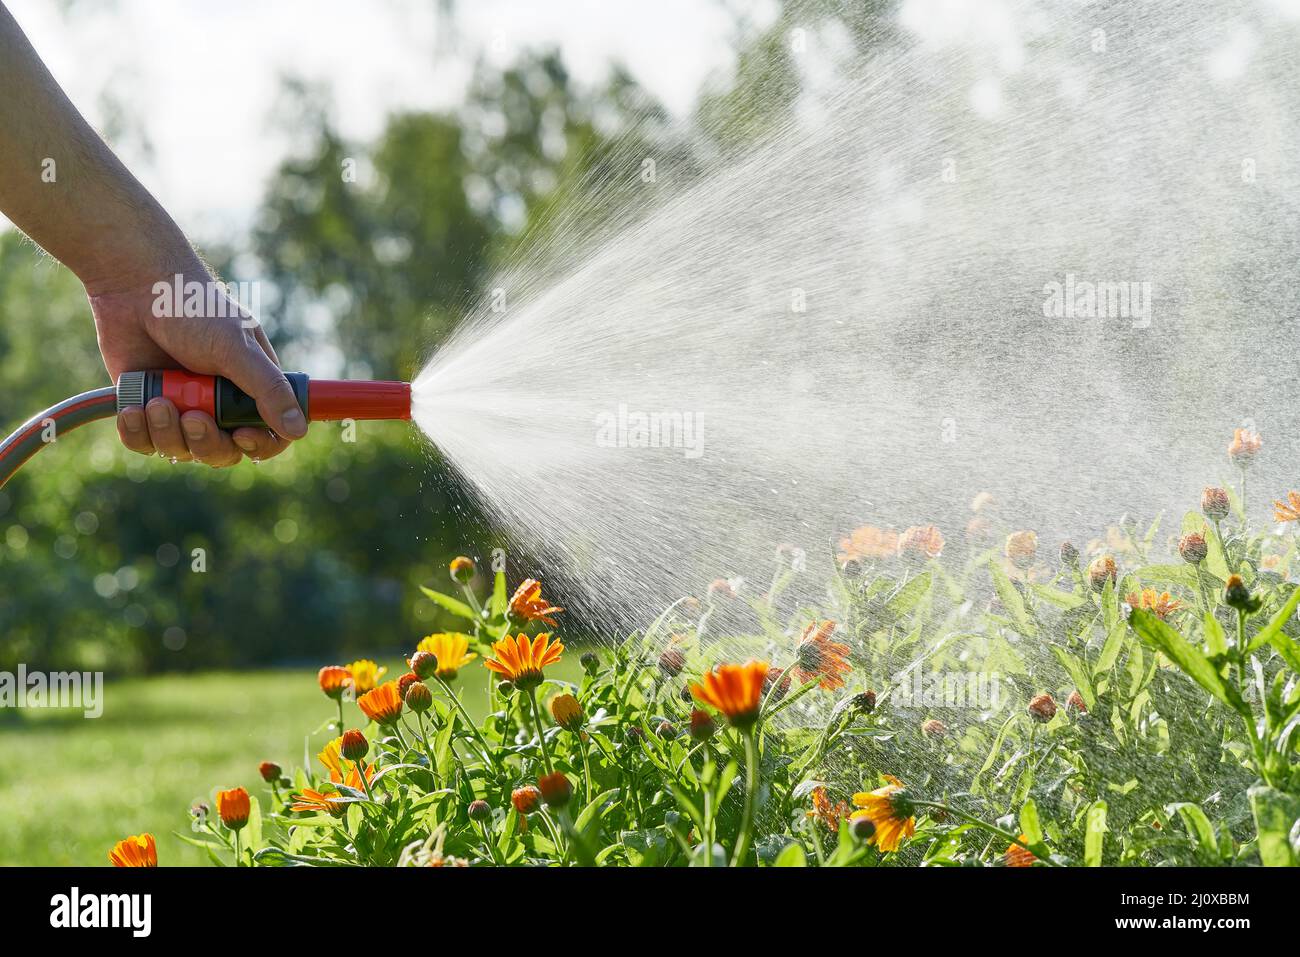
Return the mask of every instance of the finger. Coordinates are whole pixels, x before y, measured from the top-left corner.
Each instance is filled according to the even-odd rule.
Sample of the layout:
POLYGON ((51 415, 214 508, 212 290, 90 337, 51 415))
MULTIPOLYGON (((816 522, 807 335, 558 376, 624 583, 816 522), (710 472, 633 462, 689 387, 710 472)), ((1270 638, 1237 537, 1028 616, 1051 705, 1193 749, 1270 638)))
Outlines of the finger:
POLYGON ((240 428, 235 431, 232 436, 235 445, 253 460, 262 461, 272 458, 288 448, 288 443, 281 439, 270 430, 253 428, 240 428))
POLYGON ((302 438, 307 432, 307 421, 291 386, 279 368, 258 344, 255 337, 245 337, 240 335, 219 371, 254 399, 264 421, 281 436, 290 439, 302 438))
POLYGON ((178 461, 190 461, 191 455, 180 428, 179 417, 176 407, 168 400, 163 398, 154 398, 147 404, 145 411, 151 440, 154 447, 163 457, 178 461))
POLYGON ((258 344, 272 361, 279 367, 280 363, 278 356, 260 324, 254 330, 254 334, 258 344))
POLYGON ((125 409, 118 415, 117 424, 119 436, 124 446, 134 452, 151 455, 155 452, 150 436, 143 407, 133 406, 125 409))
POLYGON ((188 411, 180 417, 181 429, 194 460, 215 468, 224 468, 238 463, 242 458, 242 453, 235 445, 230 434, 219 429, 212 417, 201 411, 188 411))

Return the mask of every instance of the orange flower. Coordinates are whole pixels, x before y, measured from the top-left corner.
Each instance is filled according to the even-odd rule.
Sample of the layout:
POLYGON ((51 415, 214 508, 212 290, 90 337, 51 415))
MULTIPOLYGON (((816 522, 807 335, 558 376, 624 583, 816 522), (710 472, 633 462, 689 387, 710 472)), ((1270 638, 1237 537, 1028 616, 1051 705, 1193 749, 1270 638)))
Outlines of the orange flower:
POLYGON ((217 792, 216 801, 218 814, 223 823, 227 828, 237 831, 243 828, 247 824, 251 811, 249 794, 243 787, 217 792))
POLYGON ((1275 511, 1275 521, 1280 522, 1300 521, 1300 492, 1290 491, 1287 494, 1287 503, 1277 501, 1273 503, 1275 511))
POLYGON ((899 551, 901 555, 922 559, 927 558, 931 559, 936 558, 941 554, 945 544, 944 537, 935 525, 909 527, 903 532, 899 541, 899 551))
POLYGON ((510 613, 529 621, 541 621, 552 627, 556 627, 557 623, 550 615, 564 611, 564 609, 551 605, 542 598, 540 582, 534 579, 525 579, 517 588, 510 601, 509 607, 510 613))
MULTIPOLYGON (((1035 855, 1026 848, 1014 843, 1009 845, 1005 852, 1005 864, 1009 867, 1031 867, 1037 859, 1035 855)), ((1021 834, 1018 840, 1025 841, 1025 835, 1021 834)))
POLYGON ((1103 555, 1093 560, 1088 569, 1089 580, 1093 588, 1098 591, 1103 591, 1108 580, 1112 583, 1117 582, 1117 567, 1114 558, 1109 555, 1103 555))
POLYGON ((868 820, 875 829, 867 842, 874 844, 883 852, 895 852, 905 836, 909 838, 915 834, 915 819, 913 815, 913 807, 904 784, 895 777, 885 775, 886 785, 869 792, 853 794, 853 803, 860 809, 852 814, 852 820, 868 820))
POLYGON ((864 525, 850 532, 849 536, 840 540, 838 560, 842 564, 847 561, 865 559, 882 559, 894 556, 898 551, 899 537, 897 531, 885 530, 869 525, 864 525))
POLYGON ((849 646, 829 640, 837 625, 834 620, 810 623, 805 629, 796 650, 795 678, 802 684, 818 678, 822 690, 833 691, 844 686, 845 682, 841 675, 850 671, 852 667, 846 659, 850 652, 849 646))
POLYGON ((155 839, 152 834, 147 833, 130 836, 116 843, 107 856, 114 867, 157 867, 157 859, 155 839))
POLYGON ((502 676, 523 690, 528 691, 540 684, 543 679, 543 668, 559 662, 564 646, 559 641, 551 642, 549 633, 542 633, 530 640, 524 633, 512 638, 508 635, 493 644, 492 651, 495 657, 486 659, 484 663, 488 669, 502 676))
POLYGON ((424 637, 417 646, 417 652, 426 652, 434 655, 437 660, 437 676, 445 680, 450 680, 455 678, 459 670, 473 660, 478 655, 468 652, 469 636, 458 633, 437 633, 424 637))
POLYGON ((1242 467, 1249 465, 1262 446, 1262 439, 1259 434, 1249 429, 1239 428, 1234 431, 1234 436, 1228 448, 1228 455, 1233 462, 1242 467))
POLYGON ((402 701, 396 681, 389 681, 368 692, 357 699, 357 704, 366 716, 377 723, 383 725, 393 724, 401 713, 402 701))
POLYGON ((307 812, 324 812, 336 817, 342 817, 347 809, 347 804, 342 795, 336 792, 325 792, 304 788, 291 806, 291 810, 307 812))
POLYGON ((851 814, 852 809, 845 801, 832 802, 825 787, 818 786, 812 789, 811 794, 813 809, 807 812, 807 818, 814 818, 819 821, 829 830, 833 832, 838 832, 841 822, 851 814))
POLYGON ((321 689, 327 696, 333 699, 338 699, 351 681, 352 677, 348 669, 342 666, 333 665, 321 668, 318 674, 318 682, 321 689))
POLYGON ((1157 593, 1155 589, 1147 588, 1140 593, 1129 593, 1125 599, 1131 608, 1151 611, 1160 619, 1165 619, 1181 607, 1181 602, 1172 598, 1168 591, 1157 593))
POLYGON ((1013 566, 1022 570, 1029 568, 1033 563, 1036 556, 1037 546, 1037 534, 1031 530, 1024 530, 1011 533, 1005 541, 1004 554, 1013 566))
POLYGON ((472 579, 476 571, 475 564, 471 558, 464 556, 458 556, 449 561, 449 571, 452 578, 458 583, 465 584, 472 579))
POLYGON ((387 668, 378 666, 373 660, 361 659, 351 663, 348 667, 355 693, 359 696, 375 688, 379 680, 387 672, 387 668))
POLYGON ((752 659, 744 664, 720 664, 704 676, 699 684, 690 684, 690 691, 697 701, 710 706, 723 713, 732 725, 744 729, 749 727, 757 720, 762 701, 763 686, 768 674, 769 662, 752 659))

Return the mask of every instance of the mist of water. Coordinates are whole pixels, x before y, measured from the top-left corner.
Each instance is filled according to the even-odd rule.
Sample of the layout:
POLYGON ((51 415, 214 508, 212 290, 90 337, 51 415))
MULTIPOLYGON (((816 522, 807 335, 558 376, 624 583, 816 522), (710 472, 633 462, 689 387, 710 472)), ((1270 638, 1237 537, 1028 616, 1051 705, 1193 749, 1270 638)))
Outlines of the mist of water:
POLYGON ((806 549, 810 583, 834 559, 834 543, 856 525, 938 524, 951 544, 962 540, 975 494, 991 491, 1007 528, 1036 528, 1043 543, 1094 538, 1124 512, 1148 521, 1163 509, 1173 527, 1206 485, 1235 479, 1224 450, 1235 426, 1254 426, 1266 444, 1251 475, 1255 519, 1296 475, 1300 372, 1295 341, 1300 85, 1294 66, 1300 27, 1271 4, 1012 3, 1009 33, 996 48, 951 34, 928 38, 907 29, 925 4, 905 4, 899 44, 862 53, 813 24, 795 61, 806 90, 792 116, 742 158, 692 150, 690 163, 628 151, 616 157, 594 203, 619 210, 597 238, 589 234, 587 208, 566 209, 560 226, 523 250, 489 286, 502 292, 473 313, 414 381, 415 419, 490 511, 553 579, 620 628, 642 628, 666 605, 719 577, 746 576, 761 591, 780 543, 806 549), (1110 284, 1090 307, 1084 283, 1110 284))

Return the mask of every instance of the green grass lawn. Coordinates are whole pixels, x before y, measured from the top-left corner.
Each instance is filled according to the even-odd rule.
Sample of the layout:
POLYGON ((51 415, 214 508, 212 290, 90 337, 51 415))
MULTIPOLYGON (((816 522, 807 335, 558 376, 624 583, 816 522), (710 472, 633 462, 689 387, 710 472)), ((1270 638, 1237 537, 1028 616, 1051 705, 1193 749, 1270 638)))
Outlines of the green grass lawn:
MULTIPOLYGON (((103 693, 103 716, 89 721, 79 712, 0 710, 0 865, 107 865, 107 851, 122 837, 148 830, 157 837, 160 865, 195 865, 207 863, 203 852, 176 839, 171 832, 189 833, 188 807, 201 800, 211 805, 214 790, 244 785, 254 796, 268 793, 256 770, 261 760, 274 760, 287 770, 303 762, 305 751, 313 757, 329 737, 323 727, 336 707, 320 693, 311 669, 170 676, 106 683, 103 693)), ((465 670, 465 703, 476 716, 483 711, 485 682, 480 667, 465 670)), ((346 704, 346 721, 363 721, 355 704, 346 704)), ((400 663, 389 662, 389 677, 399 673, 400 663)))

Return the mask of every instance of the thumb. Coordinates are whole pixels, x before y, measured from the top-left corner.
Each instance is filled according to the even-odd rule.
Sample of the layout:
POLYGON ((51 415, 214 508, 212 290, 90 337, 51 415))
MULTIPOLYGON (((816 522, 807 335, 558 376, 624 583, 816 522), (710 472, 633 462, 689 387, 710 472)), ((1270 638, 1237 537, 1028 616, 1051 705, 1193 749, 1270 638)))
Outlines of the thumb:
POLYGON ((222 371, 233 383, 254 399, 263 420, 280 436, 291 439, 301 438, 307 433, 308 424, 292 387, 280 369, 256 342, 241 344, 222 371))

